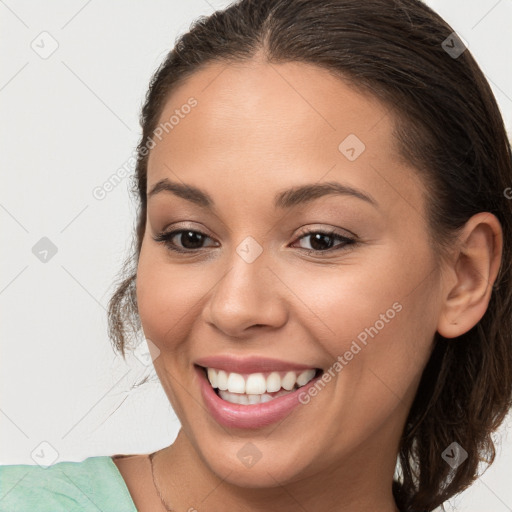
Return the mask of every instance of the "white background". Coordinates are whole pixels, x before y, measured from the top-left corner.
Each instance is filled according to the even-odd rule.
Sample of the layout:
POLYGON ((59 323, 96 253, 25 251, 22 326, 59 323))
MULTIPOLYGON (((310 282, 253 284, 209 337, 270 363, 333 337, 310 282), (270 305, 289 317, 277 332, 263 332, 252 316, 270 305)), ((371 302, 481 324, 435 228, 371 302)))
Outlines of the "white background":
MULTIPOLYGON (((147 453, 172 443, 180 426, 157 380, 131 389, 145 374, 154 375, 152 368, 130 354, 126 361, 114 353, 107 336, 106 305, 114 289, 114 279, 129 248, 135 219, 135 206, 130 197, 128 177, 101 201, 91 194, 132 157, 139 136, 138 116, 150 77, 176 39, 197 16, 228 5, 228 1, 201 0, 144 2, 83 0, 43 2, 0 0, 0 96, 1 142, 0 233, 1 254, 0 295, 1 318, 0 423, 0 464, 34 464, 33 450, 57 451, 58 461, 80 461, 89 456, 122 453, 147 453), (59 251, 44 264, 31 251, 40 238, 48 237, 59 251), (46 37, 45 49, 51 48, 50 36, 39 36, 45 30, 58 42, 58 49, 44 60, 31 47, 46 37)), ((512 125, 512 74, 510 63, 512 48, 512 0, 431 0, 426 2, 441 14, 464 39, 489 80, 501 108, 510 134, 512 125)), ((477 512, 512 511, 510 472, 512 462, 511 416, 500 431, 497 461, 472 488, 453 500, 454 510, 477 512)))

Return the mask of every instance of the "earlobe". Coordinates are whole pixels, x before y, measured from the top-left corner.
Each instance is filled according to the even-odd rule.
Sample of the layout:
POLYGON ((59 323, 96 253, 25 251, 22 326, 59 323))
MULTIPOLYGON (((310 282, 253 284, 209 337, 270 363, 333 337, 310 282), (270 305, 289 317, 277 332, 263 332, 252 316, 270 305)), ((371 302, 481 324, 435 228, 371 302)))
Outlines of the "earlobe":
POLYGON ((453 338, 462 335, 476 325, 484 315, 487 309, 493 288, 501 264, 503 235, 499 220, 492 214, 487 212, 480 212, 469 219, 459 237, 456 248, 458 254, 453 260, 453 265, 448 273, 452 278, 446 281, 445 290, 445 295, 442 299, 442 308, 437 328, 438 333, 446 338, 453 338))

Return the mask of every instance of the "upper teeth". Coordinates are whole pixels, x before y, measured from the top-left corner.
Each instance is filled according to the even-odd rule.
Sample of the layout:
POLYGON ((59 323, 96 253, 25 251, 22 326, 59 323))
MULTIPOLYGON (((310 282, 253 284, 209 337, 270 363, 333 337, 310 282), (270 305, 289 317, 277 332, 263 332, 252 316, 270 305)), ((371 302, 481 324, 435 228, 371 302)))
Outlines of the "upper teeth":
POLYGON ((263 394, 267 392, 276 392, 283 388, 286 390, 292 390, 296 384, 300 387, 304 385, 312 379, 316 373, 316 369, 309 369, 299 372, 291 371, 285 372, 255 373, 242 375, 242 374, 209 368, 207 370, 208 379, 213 388, 217 388, 234 393, 259 394, 263 394))

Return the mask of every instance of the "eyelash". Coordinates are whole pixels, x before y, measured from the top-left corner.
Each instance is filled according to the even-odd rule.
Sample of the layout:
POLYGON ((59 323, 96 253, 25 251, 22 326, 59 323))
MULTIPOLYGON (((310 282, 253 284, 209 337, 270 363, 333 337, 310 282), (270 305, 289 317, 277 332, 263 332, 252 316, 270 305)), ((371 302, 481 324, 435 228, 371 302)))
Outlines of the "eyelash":
MULTIPOLYGON (((340 235, 333 230, 321 231, 323 230, 311 230, 302 233, 298 238, 298 240, 311 235, 318 234, 330 237, 342 242, 343 244, 324 250, 320 250, 299 248, 307 254, 310 255, 319 255, 327 252, 329 253, 340 250, 345 250, 349 245, 353 248, 359 244, 355 239, 340 235)), ((192 249, 181 249, 171 242, 172 238, 181 233, 191 232, 209 238, 207 235, 199 231, 185 228, 168 232, 162 232, 152 238, 158 243, 162 243, 170 250, 177 253, 186 253, 191 254, 199 251, 204 248, 192 249)))

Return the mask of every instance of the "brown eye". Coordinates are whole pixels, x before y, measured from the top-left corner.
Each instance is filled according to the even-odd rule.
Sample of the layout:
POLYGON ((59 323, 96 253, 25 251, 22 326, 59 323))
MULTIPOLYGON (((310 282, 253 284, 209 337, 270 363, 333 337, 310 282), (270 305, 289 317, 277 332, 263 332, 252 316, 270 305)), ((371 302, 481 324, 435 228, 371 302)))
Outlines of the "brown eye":
POLYGON ((173 238, 176 237, 181 243, 184 248, 189 249, 199 249, 204 241, 205 236, 198 232, 188 230, 186 231, 182 231, 175 234, 173 238))
POLYGON ((193 252, 203 248, 202 244, 208 239, 211 239, 205 234, 198 231, 187 229, 169 231, 168 233, 163 232, 152 238, 157 242, 164 243, 168 249, 178 252, 193 252))
POLYGON ((357 243, 355 239, 349 238, 341 235, 333 231, 326 232, 322 231, 311 231, 303 233, 298 240, 308 240, 309 247, 300 247, 310 254, 311 254, 341 250, 350 245, 355 246, 357 243), (337 240, 340 243, 336 243, 337 240))

